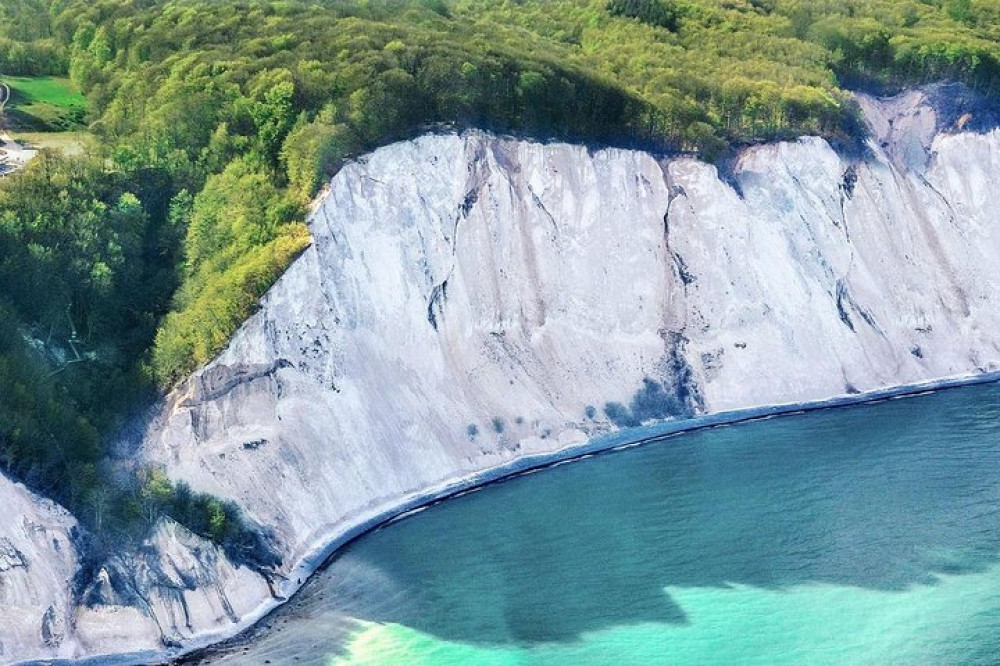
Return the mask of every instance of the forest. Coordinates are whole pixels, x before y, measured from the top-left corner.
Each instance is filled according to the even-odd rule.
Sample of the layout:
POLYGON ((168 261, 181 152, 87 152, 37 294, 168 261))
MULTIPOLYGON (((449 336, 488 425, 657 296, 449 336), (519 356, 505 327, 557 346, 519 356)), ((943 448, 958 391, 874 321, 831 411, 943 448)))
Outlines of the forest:
POLYGON ((87 101, 82 122, 95 140, 83 156, 44 151, 27 169, 0 182, 0 470, 68 506, 90 530, 109 539, 138 538, 159 512, 167 512, 196 531, 238 549, 256 553, 239 515, 226 503, 173 486, 149 469, 126 473, 116 446, 160 394, 219 352, 265 291, 310 241, 304 222, 309 201, 345 161, 377 146, 425 131, 477 127, 529 137, 642 148, 715 160, 747 144, 814 133, 849 151, 864 139, 849 89, 891 92, 907 85, 947 79, 960 81, 987 97, 1000 93, 1000 0, 236 0, 5 0, 0 6, 0 77, 66 76, 87 101))

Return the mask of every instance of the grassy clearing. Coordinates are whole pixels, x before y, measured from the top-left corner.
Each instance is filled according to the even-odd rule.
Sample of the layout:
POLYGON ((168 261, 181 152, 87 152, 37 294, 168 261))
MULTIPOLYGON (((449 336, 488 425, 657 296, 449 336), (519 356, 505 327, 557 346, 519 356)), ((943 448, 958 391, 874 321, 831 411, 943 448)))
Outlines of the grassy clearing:
POLYGON ((45 76, 35 77, 6 76, 1 79, 11 87, 12 95, 5 111, 6 118, 12 129, 40 132, 56 132, 77 130, 83 127, 87 106, 86 100, 67 78, 45 76))
POLYGON ((93 136, 87 132, 18 132, 14 134, 14 138, 28 147, 40 149, 45 148, 61 151, 68 155, 79 155, 85 153, 87 145, 93 140, 93 136))

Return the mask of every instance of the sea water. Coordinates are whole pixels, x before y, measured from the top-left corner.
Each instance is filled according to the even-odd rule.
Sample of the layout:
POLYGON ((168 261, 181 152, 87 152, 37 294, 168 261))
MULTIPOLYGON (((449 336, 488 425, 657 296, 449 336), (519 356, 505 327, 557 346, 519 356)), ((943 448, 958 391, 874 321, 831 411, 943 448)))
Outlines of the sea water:
POLYGON ((833 409, 696 432, 516 478, 440 504, 367 535, 342 550, 290 603, 266 620, 248 642, 202 660, 213 663, 416 665, 761 664, 1000 664, 1000 385, 990 384, 848 408, 833 409))

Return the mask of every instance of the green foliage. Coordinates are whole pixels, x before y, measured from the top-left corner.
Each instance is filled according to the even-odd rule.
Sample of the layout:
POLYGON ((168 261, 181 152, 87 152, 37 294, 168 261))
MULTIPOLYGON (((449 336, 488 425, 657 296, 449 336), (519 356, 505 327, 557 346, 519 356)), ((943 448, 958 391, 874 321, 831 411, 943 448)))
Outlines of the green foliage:
POLYGON ((310 199, 317 191, 321 184, 335 173, 343 156, 351 154, 357 150, 354 144, 355 140, 349 127, 342 123, 336 124, 322 117, 314 121, 300 123, 287 137, 282 148, 281 157, 288 179, 290 191, 304 201, 310 199))
POLYGON ((273 163, 279 154, 283 139, 290 131, 297 115, 294 106, 295 87, 288 70, 279 70, 272 72, 268 72, 269 76, 257 83, 259 98, 250 105, 250 113, 256 128, 256 154, 261 161, 273 163))
POLYGON ((263 536, 248 524, 237 506, 207 494, 194 492, 186 483, 173 484, 160 470, 146 470, 135 501, 148 516, 167 515, 194 532, 221 545, 232 561, 263 568, 271 567, 280 563, 263 536))
POLYGON ((164 231, 143 201, 155 201, 150 191, 156 184, 104 171, 99 160, 43 153, 22 173, 0 181, 0 387, 0 462, 4 470, 73 509, 83 520, 104 527, 109 493, 104 480, 105 454, 100 436, 119 425, 129 408, 152 395, 138 365, 155 330, 156 320, 150 314, 166 301, 176 282, 159 265, 164 231))
POLYGON ((608 0, 608 11, 611 15, 637 19, 646 24, 667 29, 673 31, 677 29, 679 16, 677 10, 672 6, 667 4, 662 0, 608 0))
POLYGON ((294 221, 302 219, 304 212, 289 196, 274 185, 274 175, 256 168, 249 158, 234 160, 221 174, 210 176, 203 190, 190 202, 175 199, 171 210, 176 217, 188 214, 183 283, 175 298, 175 310, 166 317, 157 335, 153 356, 154 373, 164 386, 177 381, 194 367, 209 360, 222 349, 233 332, 255 309, 258 296, 264 292, 298 253, 308 245, 309 237, 304 225, 294 221))
POLYGON ((0 5, 0 74, 33 76, 66 74, 68 65, 68 51, 55 35, 49 10, 52 3, 47 0, 4 0, 0 5))
POLYGON ((95 469, 100 451, 97 431, 79 412, 52 378, 48 367, 33 355, 21 333, 16 327, 14 314, 9 307, 0 304, 0 383, 4 390, 0 392, 0 461, 5 469, 37 488, 65 498, 82 498, 92 488, 88 478, 80 473, 83 469, 95 469))
POLYGON ((958 22, 969 24, 973 24, 975 20, 975 15, 972 6, 971 0, 948 0, 945 5, 948 16, 958 22))

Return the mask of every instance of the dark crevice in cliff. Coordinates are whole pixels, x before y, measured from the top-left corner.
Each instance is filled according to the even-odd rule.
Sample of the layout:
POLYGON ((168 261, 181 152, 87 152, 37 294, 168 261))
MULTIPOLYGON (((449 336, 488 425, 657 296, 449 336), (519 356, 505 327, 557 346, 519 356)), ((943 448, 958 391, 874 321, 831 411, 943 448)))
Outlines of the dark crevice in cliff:
MULTIPOLYGON (((443 239, 450 244, 451 256, 451 264, 444 279, 432 286, 427 302, 427 320, 435 331, 439 330, 440 321, 443 316, 447 293, 448 283, 454 273, 457 252, 458 236, 461 224, 467 219, 481 199, 489 179, 487 157, 487 142, 477 140, 473 154, 469 156, 468 173, 464 196, 458 206, 453 220, 450 234, 443 239)), ((424 269, 428 279, 434 280, 429 269, 424 269)))
POLYGON ((438 329, 438 318, 443 312, 443 306, 447 296, 448 279, 445 279, 443 282, 433 288, 428 304, 427 311, 427 317, 428 321, 436 332, 438 329))
POLYGON ((844 195, 849 199, 853 198, 854 191, 858 178, 856 165, 851 164, 847 167, 843 174, 840 188, 844 195))
POLYGON ((529 182, 526 186, 534 204, 545 216, 549 222, 554 232, 558 232, 558 225, 554 217, 537 194, 529 182))
POLYGON ((184 407, 193 407, 217 399, 243 385, 251 383, 259 379, 270 378, 282 369, 292 367, 291 363, 286 359, 278 359, 271 364, 248 364, 216 365, 209 367, 202 373, 189 380, 190 390, 179 406, 184 407))
POLYGON ((845 305, 847 301, 846 296, 846 290, 843 282, 838 281, 836 292, 836 304, 839 316, 841 320, 850 330, 854 331, 855 329, 854 325, 848 313, 845 305))
POLYGON ((693 283, 696 279, 693 274, 689 271, 687 264, 678 252, 673 250, 670 243, 670 214, 675 201, 679 198, 688 198, 684 188, 678 185, 671 185, 665 172, 664 176, 667 181, 668 191, 668 201, 667 208, 663 216, 663 227, 664 245, 673 262, 675 273, 685 287, 693 283))
POLYGON ((844 280, 838 280, 836 288, 836 304, 840 318, 847 327, 854 331, 856 330, 853 322, 849 314, 849 309, 854 312, 871 328, 884 337, 884 333, 875 320, 871 313, 857 303, 848 290, 844 280))

